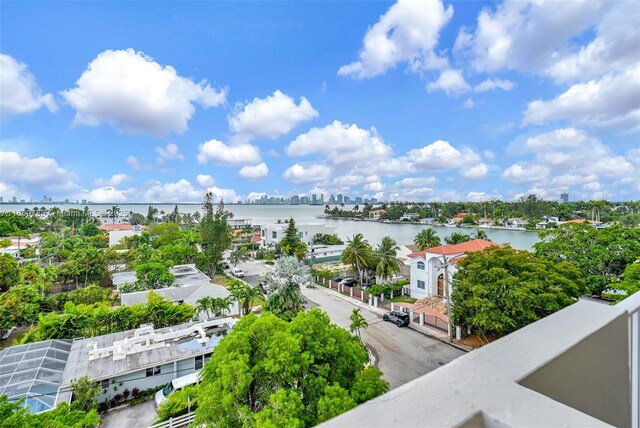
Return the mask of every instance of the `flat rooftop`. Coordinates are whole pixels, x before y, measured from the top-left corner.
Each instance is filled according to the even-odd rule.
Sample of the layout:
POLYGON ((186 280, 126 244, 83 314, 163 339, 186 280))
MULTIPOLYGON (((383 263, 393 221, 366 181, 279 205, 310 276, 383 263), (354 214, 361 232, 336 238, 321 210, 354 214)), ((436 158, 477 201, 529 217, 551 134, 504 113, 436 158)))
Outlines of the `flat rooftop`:
MULTIPOLYGON (((197 269, 194 264, 186 264, 184 265, 177 265, 170 268, 170 271, 175 277, 174 287, 178 287, 189 284, 193 284, 199 282, 210 282, 210 278, 202 272, 197 269)), ((136 280, 136 271, 128 271, 126 272, 120 272, 112 274, 112 281, 114 285, 118 287, 126 283, 134 283, 136 280)))

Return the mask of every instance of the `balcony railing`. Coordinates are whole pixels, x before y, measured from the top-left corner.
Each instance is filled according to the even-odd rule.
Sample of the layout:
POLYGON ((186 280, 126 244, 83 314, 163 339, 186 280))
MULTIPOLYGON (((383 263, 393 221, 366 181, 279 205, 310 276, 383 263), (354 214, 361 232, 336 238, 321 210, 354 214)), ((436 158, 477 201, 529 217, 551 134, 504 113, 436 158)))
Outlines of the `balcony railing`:
POLYGON ((325 423, 325 427, 386 427, 390 426, 451 427, 594 426, 640 427, 639 412, 640 358, 639 352, 640 330, 640 292, 617 305, 609 306, 587 301, 581 301, 457 359, 442 367, 325 423))

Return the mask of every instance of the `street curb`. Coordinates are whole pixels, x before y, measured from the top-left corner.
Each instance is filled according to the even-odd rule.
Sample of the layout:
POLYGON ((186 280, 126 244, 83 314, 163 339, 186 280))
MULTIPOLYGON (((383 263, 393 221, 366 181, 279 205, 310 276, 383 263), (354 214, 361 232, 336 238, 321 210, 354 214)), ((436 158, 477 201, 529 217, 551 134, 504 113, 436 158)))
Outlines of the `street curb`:
MULTIPOLYGON (((359 307, 365 309, 374 314, 381 317, 385 311, 362 302, 325 287, 317 286, 316 289, 320 290, 324 289, 325 294, 333 295, 349 303, 359 307)), ((426 336, 437 340, 465 352, 470 352, 472 349, 453 343, 434 334, 431 334, 423 329, 417 328, 410 323, 407 327, 426 336)))

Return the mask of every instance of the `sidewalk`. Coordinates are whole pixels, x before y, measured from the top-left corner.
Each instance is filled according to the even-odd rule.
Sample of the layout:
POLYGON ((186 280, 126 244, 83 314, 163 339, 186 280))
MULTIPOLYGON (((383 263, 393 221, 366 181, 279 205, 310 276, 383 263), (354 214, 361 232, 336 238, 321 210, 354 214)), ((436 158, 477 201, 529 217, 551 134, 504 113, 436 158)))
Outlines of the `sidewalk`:
MULTIPOLYGON (((382 317, 387 311, 387 310, 372 306, 367 303, 361 301, 333 290, 317 284, 312 284, 317 290, 321 290, 325 293, 335 296, 353 305, 357 306, 377 315, 377 316, 382 317)), ((447 335, 437 330, 425 326, 421 326, 419 323, 411 322, 407 327, 420 333, 438 340, 463 351, 468 352, 472 350, 470 347, 451 342, 449 342, 447 335)))

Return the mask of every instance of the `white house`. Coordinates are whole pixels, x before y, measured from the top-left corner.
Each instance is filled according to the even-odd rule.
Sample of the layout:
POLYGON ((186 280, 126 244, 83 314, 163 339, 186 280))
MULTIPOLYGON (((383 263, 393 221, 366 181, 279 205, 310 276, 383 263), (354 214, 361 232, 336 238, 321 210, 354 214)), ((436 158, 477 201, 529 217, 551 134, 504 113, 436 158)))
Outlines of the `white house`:
MULTIPOLYGON (((295 224, 301 241, 310 246, 314 236, 319 233, 337 235, 336 227, 318 224, 295 224)), ((263 226, 261 230, 261 245, 267 247, 278 244, 283 237, 285 236, 288 223, 281 223, 268 226, 263 226)))
POLYGON ((121 229, 111 230, 108 232, 109 238, 109 246, 112 247, 119 244, 125 237, 138 236, 142 236, 142 226, 138 225, 134 225, 129 229, 121 229))
POLYGON ((410 296, 417 299, 436 296, 445 298, 444 277, 445 268, 444 263, 446 263, 448 272, 449 286, 451 283, 451 279, 456 270, 456 263, 464 256, 466 252, 480 251, 490 246, 499 244, 484 240, 478 239, 459 244, 438 246, 421 251, 414 252, 408 255, 410 262, 410 296))

